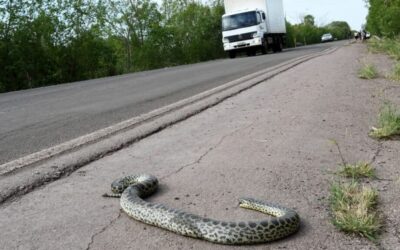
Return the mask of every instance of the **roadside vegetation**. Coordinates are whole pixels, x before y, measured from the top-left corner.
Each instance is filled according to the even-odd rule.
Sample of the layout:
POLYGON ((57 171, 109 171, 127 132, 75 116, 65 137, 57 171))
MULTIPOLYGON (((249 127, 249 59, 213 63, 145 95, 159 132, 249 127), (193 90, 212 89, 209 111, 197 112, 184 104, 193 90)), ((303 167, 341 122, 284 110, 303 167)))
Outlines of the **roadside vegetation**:
POLYGON ((372 79, 376 78, 378 74, 375 65, 367 63, 366 63, 359 69, 358 76, 363 79, 372 79))
POLYGON ((382 38, 375 37, 369 41, 369 49, 373 52, 386 53, 393 59, 396 61, 392 72, 389 76, 390 79, 400 81, 400 19, 397 17, 400 10, 400 0, 384 1, 386 0, 369 0, 369 14, 367 18, 367 29, 374 34, 382 38))
POLYGON ((370 40, 368 44, 369 51, 373 52, 374 53, 384 53, 388 55, 395 61, 392 72, 388 75, 388 78, 395 81, 400 81, 400 38, 379 38, 375 37, 370 40))
POLYGON ((315 23, 315 18, 311 15, 305 15, 302 19, 302 23, 293 25, 286 21, 287 34, 286 34, 288 47, 293 47, 312 44, 320 43, 322 35, 326 33, 331 33, 334 38, 338 40, 347 39, 352 36, 352 32, 347 22, 339 21, 334 21, 324 26, 317 26, 315 23))
POLYGON ((376 36, 369 41, 369 49, 374 52, 386 53, 387 54, 396 61, 392 72, 389 76, 390 79, 400 81, 400 20, 399 16, 400 10, 400 0, 366 0, 369 11, 367 19, 366 29, 376 36))
POLYGON ((363 185, 354 181, 350 183, 336 183, 331 186, 331 191, 330 202, 332 213, 332 223, 339 229, 345 232, 357 234, 361 236, 366 237, 372 241, 376 240, 382 227, 381 221, 376 211, 378 193, 375 189, 363 185))
POLYGON ((382 37, 394 38, 400 34, 400 20, 399 16, 400 10, 400 0, 366 0, 367 5, 369 10, 368 12, 366 28, 372 34, 382 37))
POLYGON ((400 61, 399 61, 394 65, 392 73, 390 76, 391 79, 397 81, 399 81, 400 83, 400 61))
POLYGON ((374 178, 375 176, 375 171, 373 167, 368 163, 364 162, 359 162, 355 164, 349 164, 341 165, 338 174, 344 177, 355 179, 366 178, 374 178))
MULTIPOLYGON (((185 1, 175 0, 135 0, 131 1, 119 0, 112 1, 86 0, 79 1, 71 0, 56 1, 52 0, 0 1, 0 92, 5 92, 127 73, 199 62, 225 57, 222 45, 221 28, 221 19, 224 9, 222 0, 211 0, 206 3, 192 0, 185 1)), ((314 16, 305 15, 302 23, 293 25, 288 22, 287 47, 319 43, 323 33, 331 32, 338 40, 348 38, 350 31, 349 25, 345 22, 333 22, 323 27, 317 27, 314 22, 314 16)))
POLYGON ((358 235, 367 238, 372 241, 376 242, 382 228, 382 220, 377 211, 378 193, 376 190, 361 183, 362 179, 371 179, 376 177, 374 168, 369 163, 363 162, 359 162, 355 164, 350 164, 346 162, 342 153, 339 145, 335 140, 331 140, 336 147, 342 162, 342 164, 338 172, 339 176, 343 177, 331 184, 330 191, 330 206, 332 219, 332 223, 340 230, 344 232, 358 235))
POLYGON ((379 114, 377 128, 373 127, 371 133, 370 131, 370 136, 378 139, 389 138, 393 136, 400 135, 400 112, 393 104, 389 102, 385 102, 379 114))
POLYGON ((385 38, 387 37, 382 38, 374 37, 373 39, 372 37, 368 43, 369 49, 372 52, 379 53, 383 53, 387 54, 392 58, 396 60, 400 60, 400 41, 399 39, 391 38, 385 38))
MULTIPOLYGON (((361 181, 366 178, 376 178, 374 170, 369 164, 363 163, 359 163, 351 166, 345 163, 342 156, 343 165, 339 172, 341 176, 351 178, 351 181, 338 182, 340 184, 333 184, 331 190, 331 206, 333 219, 333 223, 340 229, 344 231, 356 233, 368 238, 376 243, 383 226, 383 218, 377 213, 378 197, 378 192, 372 188, 362 184, 361 181)), ((400 80, 400 20, 398 17, 400 10, 400 0, 365 0, 368 10, 367 23, 365 29, 370 32, 373 36, 368 43, 368 47, 371 52, 384 53, 390 56, 395 62, 392 72, 388 78, 395 80, 400 80)), ((377 128, 373 127, 369 135, 375 138, 389 138, 396 135, 400 135, 400 113, 395 105, 389 102, 385 102, 380 112, 377 124, 377 128)), ((340 147, 337 144, 340 155, 340 147)))
MULTIPOLYGON (((400 0, 393 0, 389 1, 383 0, 366 0, 369 10, 366 27, 375 37, 368 42, 368 47, 370 51, 378 53, 384 53, 390 56, 395 62, 392 72, 387 77, 392 80, 400 81, 400 19, 397 17, 400 10, 400 0)), ((371 132, 368 134, 372 137, 380 139, 385 138, 389 138, 400 134, 400 113, 398 109, 393 103, 385 102, 380 112, 377 127, 373 127, 371 132)))

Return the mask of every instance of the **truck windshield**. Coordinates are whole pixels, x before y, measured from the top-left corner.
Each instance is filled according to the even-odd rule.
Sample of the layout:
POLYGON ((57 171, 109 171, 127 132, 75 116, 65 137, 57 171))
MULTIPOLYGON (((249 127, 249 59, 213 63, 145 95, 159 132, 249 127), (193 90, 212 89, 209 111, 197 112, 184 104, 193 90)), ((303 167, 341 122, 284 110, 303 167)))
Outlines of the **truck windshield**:
POLYGON ((222 27, 223 31, 231 30, 246 27, 253 26, 258 24, 257 20, 257 16, 255 11, 250 11, 252 12, 248 12, 227 16, 223 17, 222 22, 222 27))

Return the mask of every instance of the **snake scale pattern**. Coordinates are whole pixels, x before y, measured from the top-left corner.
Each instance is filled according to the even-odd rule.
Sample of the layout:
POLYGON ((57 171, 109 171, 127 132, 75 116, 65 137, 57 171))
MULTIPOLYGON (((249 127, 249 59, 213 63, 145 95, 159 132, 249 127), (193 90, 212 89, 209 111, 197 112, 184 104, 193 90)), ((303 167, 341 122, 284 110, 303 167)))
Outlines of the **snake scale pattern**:
POLYGON ((146 202, 141 198, 146 198, 156 191, 158 184, 157 178, 151 175, 145 174, 127 176, 116 180, 111 184, 112 194, 105 194, 106 197, 120 197, 120 204, 123 210, 130 216, 139 221, 162 228, 166 229, 181 235, 202 239, 216 243, 225 244, 250 244, 267 242, 283 238, 292 234, 298 230, 300 222, 300 218, 296 212, 290 209, 277 205, 249 198, 238 199, 240 207, 259 211, 274 216, 268 219, 254 222, 250 221, 240 222, 227 222, 206 218, 179 210, 170 208, 160 204, 146 202))

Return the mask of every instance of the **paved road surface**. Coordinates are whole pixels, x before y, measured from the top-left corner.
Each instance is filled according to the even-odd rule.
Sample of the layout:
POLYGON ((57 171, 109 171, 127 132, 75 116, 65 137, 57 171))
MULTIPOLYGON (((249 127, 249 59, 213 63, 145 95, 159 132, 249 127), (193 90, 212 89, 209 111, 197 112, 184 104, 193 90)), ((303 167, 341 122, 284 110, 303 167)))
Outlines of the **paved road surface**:
POLYGON ((52 146, 108 126, 121 121, 169 104, 225 83, 247 74, 269 67, 300 56, 323 50, 332 46, 344 45, 344 41, 304 47, 288 50, 283 53, 260 56, 221 60, 125 75, 72 83, 36 89, 0 94, 0 164, 7 162, 52 146))
POLYGON ((67 177, 48 184, 11 202, 0 205, 0 249, 91 249, 120 249, 177 250, 182 249, 225 250, 308 249, 346 250, 399 249, 400 168, 400 141, 376 141, 368 136, 369 128, 376 123, 376 116, 383 101, 381 95, 400 106, 400 88, 393 88, 393 83, 380 78, 370 81, 359 79, 356 74, 361 64, 356 58, 362 54, 362 61, 373 62, 380 73, 382 62, 388 64, 387 56, 378 61, 376 55, 368 55, 365 44, 358 43, 341 48, 333 53, 312 59, 270 79, 179 123, 119 151, 86 165, 67 177), (252 197, 280 204, 296 210, 301 217, 301 226, 298 233, 282 240, 264 244, 236 247, 213 244, 204 241, 181 236, 131 219, 120 210, 119 199, 107 199, 100 196, 109 190, 110 184, 115 178, 134 173, 152 173, 160 179, 160 190, 146 200, 214 219, 230 221, 252 221, 269 219, 264 215, 239 208, 237 204, 237 197, 252 197), (367 239, 342 233, 332 225, 329 209, 329 186, 339 180, 350 182, 335 175, 342 159, 331 139, 337 141, 345 160, 350 163, 375 160, 373 164, 378 178, 361 182, 380 191, 378 209, 386 222, 378 246, 367 239))

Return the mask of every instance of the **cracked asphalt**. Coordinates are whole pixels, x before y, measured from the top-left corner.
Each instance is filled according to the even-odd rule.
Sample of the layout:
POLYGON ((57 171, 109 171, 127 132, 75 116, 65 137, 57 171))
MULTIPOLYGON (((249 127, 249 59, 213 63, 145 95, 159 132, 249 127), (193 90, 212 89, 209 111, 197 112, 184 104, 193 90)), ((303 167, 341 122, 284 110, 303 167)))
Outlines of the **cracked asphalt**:
MULTIPOLYGON (((376 117, 383 99, 389 99, 400 105, 400 89, 382 77, 372 81, 365 81, 357 78, 360 55, 366 55, 365 45, 357 43, 341 48, 333 53, 313 59, 235 96, 197 115, 161 131, 111 155, 107 156, 80 169, 69 176, 49 184, 0 207, 0 236, 2 249, 235 249, 395 249, 400 245, 398 229, 400 220, 398 216, 400 183, 398 166, 400 143, 396 141, 379 142, 368 137, 368 131, 376 122, 376 117), (119 209, 118 199, 102 198, 102 194, 109 191, 110 183, 116 178, 135 173, 151 173, 160 179, 160 190, 147 200, 215 219, 236 221, 261 219, 265 215, 238 208, 237 198, 245 196, 271 201, 295 209, 300 215, 302 221, 299 233, 279 241, 252 246, 225 246, 185 237, 131 219, 119 209), (376 168, 379 179, 369 182, 380 191, 380 208, 387 221, 379 246, 361 238, 339 232, 330 222, 328 199, 330 183, 337 178, 334 173, 342 161, 337 149, 329 140, 333 139, 338 142, 342 155, 347 162, 372 161, 376 168)), ((367 55, 365 60, 374 60, 382 72, 391 67, 385 56, 367 55)))

